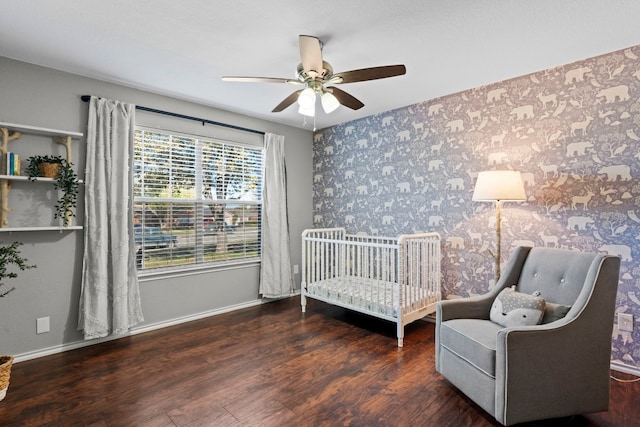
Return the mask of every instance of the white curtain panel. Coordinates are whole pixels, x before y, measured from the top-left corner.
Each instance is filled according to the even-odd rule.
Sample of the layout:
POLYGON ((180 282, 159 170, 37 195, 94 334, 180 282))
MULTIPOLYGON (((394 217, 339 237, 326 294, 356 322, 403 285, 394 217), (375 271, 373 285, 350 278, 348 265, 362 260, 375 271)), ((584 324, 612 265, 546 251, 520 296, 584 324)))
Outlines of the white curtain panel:
POLYGON ((264 171, 262 195, 263 200, 262 213, 262 254, 259 292, 265 298, 277 298, 290 295, 293 291, 293 278, 291 269, 289 232, 287 210, 286 175, 284 147, 284 136, 266 133, 264 143, 264 171))
POLYGON ((83 330, 85 340, 126 333, 133 326, 143 321, 135 261, 135 244, 133 236, 132 205, 133 198, 132 169, 133 135, 135 120, 135 105, 91 96, 89 109, 85 185, 85 222, 83 267, 78 330, 83 330))

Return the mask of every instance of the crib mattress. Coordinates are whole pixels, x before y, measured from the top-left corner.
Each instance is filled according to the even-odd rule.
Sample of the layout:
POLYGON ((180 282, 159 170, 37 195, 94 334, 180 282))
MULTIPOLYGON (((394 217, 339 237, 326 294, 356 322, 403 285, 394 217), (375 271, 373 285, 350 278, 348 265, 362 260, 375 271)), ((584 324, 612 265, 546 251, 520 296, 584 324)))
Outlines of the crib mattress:
MULTIPOLYGON (((399 287, 397 283, 352 276, 333 278, 307 284, 307 295, 311 296, 315 295, 338 302, 345 305, 351 305, 370 312, 397 318, 400 308, 399 287)), ((403 286, 404 313, 419 309, 423 306, 422 302, 434 299, 428 289, 403 286)))

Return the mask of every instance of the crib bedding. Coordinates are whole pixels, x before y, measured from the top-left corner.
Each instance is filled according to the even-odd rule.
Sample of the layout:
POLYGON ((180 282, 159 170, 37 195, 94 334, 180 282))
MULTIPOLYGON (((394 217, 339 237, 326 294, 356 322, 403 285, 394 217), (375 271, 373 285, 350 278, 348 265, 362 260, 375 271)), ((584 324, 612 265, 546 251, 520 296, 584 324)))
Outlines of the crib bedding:
POLYGON ((399 317, 400 300, 399 295, 400 285, 403 289, 404 309, 418 309, 420 305, 436 296, 433 291, 425 288, 410 287, 396 283, 354 276, 343 276, 310 283, 307 287, 308 296, 317 296, 333 300, 342 304, 351 305, 372 312, 395 318, 399 317))

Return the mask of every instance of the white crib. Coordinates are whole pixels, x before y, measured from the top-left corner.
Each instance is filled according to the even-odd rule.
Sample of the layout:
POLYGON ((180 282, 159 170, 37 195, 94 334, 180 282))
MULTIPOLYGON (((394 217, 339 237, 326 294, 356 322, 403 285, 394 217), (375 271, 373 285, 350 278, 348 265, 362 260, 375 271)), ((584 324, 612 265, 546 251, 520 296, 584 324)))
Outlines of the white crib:
POLYGON ((354 235, 348 235, 343 228, 305 230, 302 235, 302 271, 301 298, 302 312, 306 311, 306 297, 312 298, 391 321, 397 324, 398 347, 403 347, 404 326, 435 311, 436 303, 441 300, 440 279, 440 235, 436 232, 400 236, 396 238, 354 235))

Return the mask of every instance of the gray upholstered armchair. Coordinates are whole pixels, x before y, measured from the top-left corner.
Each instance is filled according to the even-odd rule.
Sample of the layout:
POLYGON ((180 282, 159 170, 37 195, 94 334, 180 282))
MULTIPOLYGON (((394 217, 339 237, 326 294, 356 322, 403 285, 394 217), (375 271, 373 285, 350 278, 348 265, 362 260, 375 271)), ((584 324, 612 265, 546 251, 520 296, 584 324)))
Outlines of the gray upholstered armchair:
POLYGON ((512 254, 495 288, 485 295, 471 298, 442 301, 437 308, 436 331, 436 370, 502 424, 509 425, 521 422, 608 410, 611 340, 620 263, 619 257, 555 249, 518 247, 512 254), (517 284, 516 290, 524 294, 540 293, 546 302, 543 323, 531 326, 502 326, 490 321, 490 312, 495 299, 503 289, 517 284))

